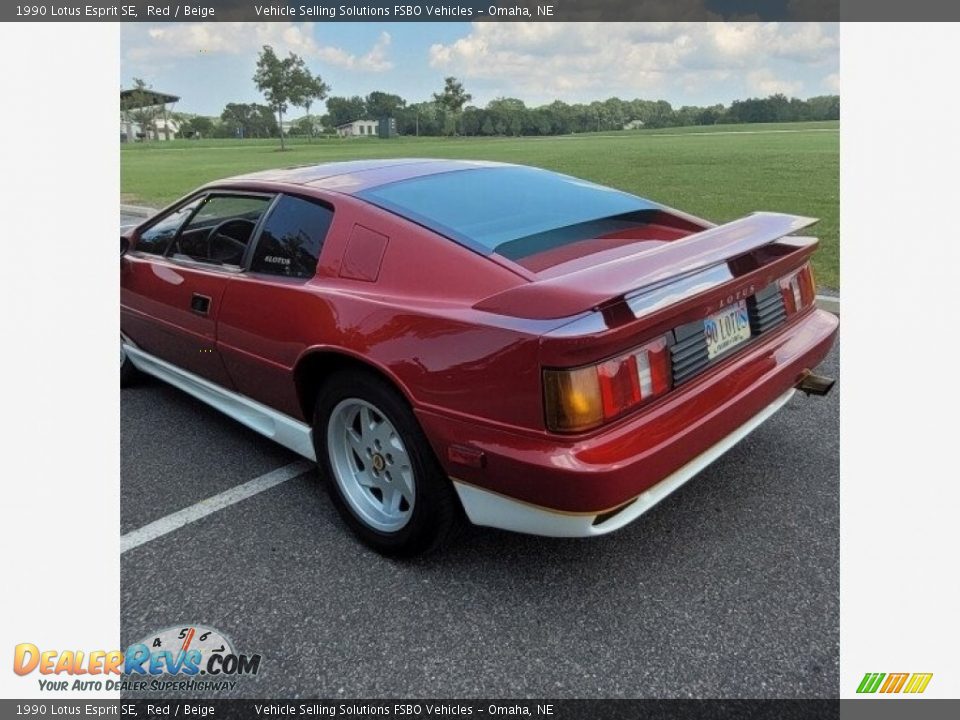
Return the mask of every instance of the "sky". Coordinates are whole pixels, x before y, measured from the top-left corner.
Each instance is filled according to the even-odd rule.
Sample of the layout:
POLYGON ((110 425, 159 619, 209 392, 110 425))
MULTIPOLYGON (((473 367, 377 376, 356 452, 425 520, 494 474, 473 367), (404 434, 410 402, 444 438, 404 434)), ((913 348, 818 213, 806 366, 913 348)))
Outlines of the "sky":
MULTIPOLYGON (((337 96, 366 95, 375 89, 398 94, 411 102, 424 101, 442 88, 444 76, 456 75, 473 96, 472 104, 480 106, 497 97, 517 97, 532 107, 558 99, 573 103, 611 97, 665 99, 675 106, 706 105, 778 93, 802 98, 839 92, 839 35, 836 23, 717 22, 703 23, 396 23, 195 22, 178 24, 123 23, 121 34, 121 85, 127 89, 138 76, 154 89, 180 96, 176 111, 218 116, 227 102, 264 102, 252 80, 258 50, 267 43, 281 54, 291 51, 303 57, 314 74, 319 74, 337 96)), ((311 112, 323 113, 322 103, 311 112)))

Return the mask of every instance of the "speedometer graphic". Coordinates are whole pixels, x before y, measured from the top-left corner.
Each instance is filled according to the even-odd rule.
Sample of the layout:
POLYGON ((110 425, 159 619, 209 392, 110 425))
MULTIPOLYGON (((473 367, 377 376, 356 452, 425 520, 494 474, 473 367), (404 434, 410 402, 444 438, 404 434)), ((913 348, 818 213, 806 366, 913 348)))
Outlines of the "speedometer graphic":
POLYGON ((200 667, 206 667, 211 656, 218 655, 224 657, 236 655, 231 640, 219 630, 199 624, 184 626, 172 626, 150 634, 138 642, 146 646, 151 653, 169 652, 175 657, 197 650, 200 654, 200 661, 195 663, 200 667))

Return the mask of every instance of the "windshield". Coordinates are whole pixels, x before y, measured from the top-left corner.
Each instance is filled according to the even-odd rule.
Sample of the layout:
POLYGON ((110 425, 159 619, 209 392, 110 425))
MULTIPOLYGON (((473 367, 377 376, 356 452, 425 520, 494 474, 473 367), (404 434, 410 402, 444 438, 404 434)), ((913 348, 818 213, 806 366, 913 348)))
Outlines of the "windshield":
POLYGON ((357 193, 365 200, 411 220, 483 254, 497 253, 514 260, 571 243, 642 225, 649 210, 659 209, 658 205, 642 198, 572 177, 534 168, 507 166, 447 172, 385 184, 357 193))

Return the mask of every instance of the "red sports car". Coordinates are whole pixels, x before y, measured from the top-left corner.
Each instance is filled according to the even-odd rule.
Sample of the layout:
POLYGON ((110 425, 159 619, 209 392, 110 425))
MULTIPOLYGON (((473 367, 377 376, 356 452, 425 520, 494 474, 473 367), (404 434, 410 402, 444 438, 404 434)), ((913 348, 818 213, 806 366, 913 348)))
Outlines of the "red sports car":
POLYGON ((816 308, 810 261, 817 239, 795 235, 815 220, 777 213, 757 213, 720 226, 630 194, 541 169, 489 162, 407 159, 334 163, 258 173, 210 183, 121 237, 121 384, 144 372, 164 380, 317 463, 339 511, 358 536, 382 553, 408 556, 438 547, 462 514, 476 524, 550 536, 594 536, 628 524, 706 466, 784 405, 797 388, 824 393, 833 382, 811 373, 833 344, 839 320, 816 308))

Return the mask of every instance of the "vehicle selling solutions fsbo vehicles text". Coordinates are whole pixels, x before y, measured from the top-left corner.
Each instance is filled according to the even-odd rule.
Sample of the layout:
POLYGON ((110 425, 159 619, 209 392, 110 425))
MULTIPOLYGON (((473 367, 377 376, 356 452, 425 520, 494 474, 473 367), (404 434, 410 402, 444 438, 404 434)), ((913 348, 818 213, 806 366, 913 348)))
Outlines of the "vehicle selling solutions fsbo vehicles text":
MULTIPOLYGON (((469 18, 486 15, 493 17, 533 17, 531 9, 519 6, 503 7, 492 5, 485 10, 455 5, 398 4, 391 6, 375 6, 343 4, 339 5, 302 5, 254 5, 255 14, 259 17, 282 18, 321 18, 334 19, 340 17, 419 18, 469 18)), ((540 5, 535 8, 537 17, 551 17, 554 13, 554 5, 540 5)))
MULTIPOLYGON (((261 704, 255 703, 253 707, 258 715, 265 717, 298 716, 330 717, 349 716, 415 716, 458 717, 472 716, 475 712, 474 706, 455 703, 409 703, 388 705, 384 704, 378 705, 355 703, 322 704, 316 702, 296 704, 288 702, 261 704)), ((504 715, 537 716, 553 716, 556 708, 553 704, 508 704, 494 703, 482 708, 476 708, 478 714, 498 716, 504 715)))

